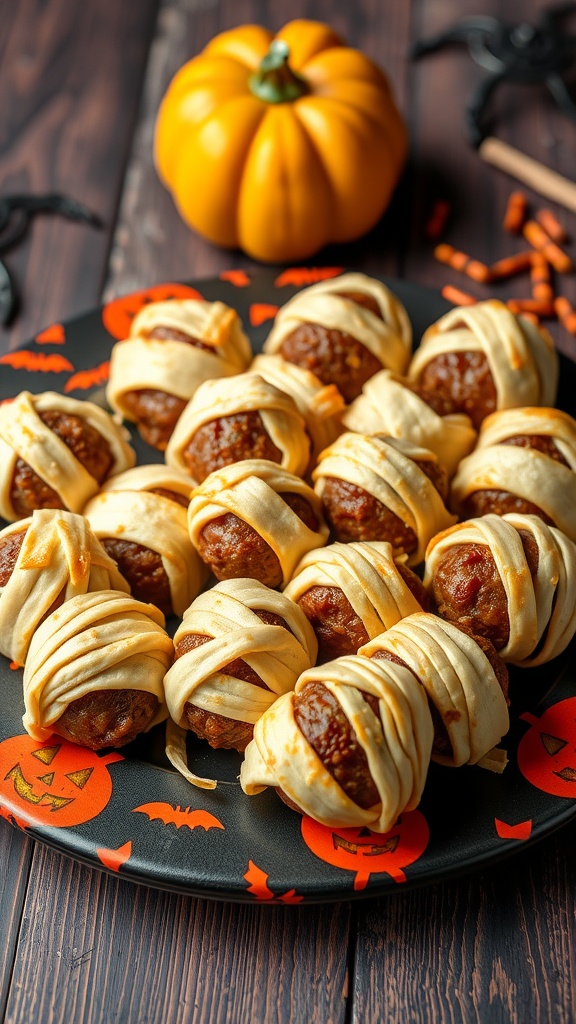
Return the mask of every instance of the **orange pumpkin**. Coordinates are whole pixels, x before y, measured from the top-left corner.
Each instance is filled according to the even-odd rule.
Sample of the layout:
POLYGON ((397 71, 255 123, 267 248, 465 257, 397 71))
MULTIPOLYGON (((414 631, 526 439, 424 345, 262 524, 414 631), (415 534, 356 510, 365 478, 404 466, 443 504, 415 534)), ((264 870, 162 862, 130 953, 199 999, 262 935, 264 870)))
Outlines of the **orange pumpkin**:
POLYGON ((288 262, 307 258, 329 242, 346 242, 360 237, 375 225, 387 206, 406 158, 406 132, 385 76, 364 54, 347 46, 328 25, 313 21, 297 20, 286 25, 275 37, 265 28, 247 24, 215 36, 201 54, 183 66, 173 80, 159 109, 155 138, 155 156, 158 173, 172 194, 184 220, 207 239, 223 247, 239 247, 263 262, 288 262))
POLYGON ((528 713, 521 714, 519 718, 530 723, 531 727, 520 741, 517 754, 520 771, 531 784, 546 793, 563 797, 576 798, 576 732, 574 726, 576 719, 576 698, 572 697, 557 703, 546 709, 540 718, 528 713))

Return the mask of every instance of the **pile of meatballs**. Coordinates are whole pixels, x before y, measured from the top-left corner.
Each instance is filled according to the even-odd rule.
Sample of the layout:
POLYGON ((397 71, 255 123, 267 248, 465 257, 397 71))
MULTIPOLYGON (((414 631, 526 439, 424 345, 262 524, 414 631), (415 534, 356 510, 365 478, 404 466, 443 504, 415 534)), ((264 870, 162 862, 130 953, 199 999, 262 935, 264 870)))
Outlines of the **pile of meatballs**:
POLYGON ((261 355, 254 356, 238 314, 224 303, 187 299, 149 304, 135 317, 129 337, 114 346, 106 395, 111 411, 55 393, 22 394, 0 407, 0 515, 10 524, 0 531, 0 652, 24 670, 25 728, 40 741, 54 733, 95 750, 123 745, 166 719, 169 756, 191 782, 209 789, 217 783, 194 776, 187 764, 184 744, 189 731, 210 745, 243 751, 240 785, 249 796, 271 785, 289 806, 329 826, 365 826, 384 833, 421 799, 431 759, 445 765, 502 766, 498 745, 509 728, 508 665, 541 665, 563 652, 576 630, 576 420, 555 408, 558 360, 547 331, 494 300, 452 310, 428 329, 413 354, 411 323, 399 299, 381 282, 353 272, 303 289, 279 309, 261 355), (150 464, 138 466, 124 421, 133 423, 152 450, 150 464), (164 627, 172 616, 179 620, 173 640, 164 627))

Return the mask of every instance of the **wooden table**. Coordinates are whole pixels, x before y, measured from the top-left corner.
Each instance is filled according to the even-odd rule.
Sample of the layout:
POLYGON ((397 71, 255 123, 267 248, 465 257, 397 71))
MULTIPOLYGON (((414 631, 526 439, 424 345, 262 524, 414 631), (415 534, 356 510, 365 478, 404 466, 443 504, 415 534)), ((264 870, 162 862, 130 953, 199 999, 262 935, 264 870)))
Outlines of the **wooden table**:
MULTIPOLYGON (((575 823, 505 863, 446 884, 354 904, 284 907, 219 904, 147 889, 89 869, 46 849, 0 820, 0 1016, 13 1024, 69 1022, 299 1022, 516 1022, 573 1022, 576 1018, 575 823)), ((0 160, 2 193, 63 191, 83 201, 104 219, 104 231, 52 217, 38 217, 28 238, 5 257, 23 295, 19 319, 0 335, 0 351, 12 349, 47 325, 83 311, 108 298, 160 280, 202 278, 229 268, 255 268, 241 253, 220 251, 185 229, 157 178, 151 160, 152 125, 161 95, 176 68, 220 30, 251 20, 279 28, 285 19, 273 0, 138 0, 137 4, 108 0, 6 0, 0 7, 0 160)), ((390 212, 366 241, 320 253, 314 263, 356 267, 430 285, 461 284, 458 274, 435 263, 423 227, 433 199, 447 195, 454 205, 447 240, 489 262, 522 247, 500 229, 506 201, 514 183, 481 162, 464 137, 463 104, 482 72, 461 49, 451 49, 414 66, 406 60, 409 43, 479 10, 474 0, 392 3, 292 0, 290 15, 324 19, 388 70, 411 133, 410 164, 390 212)), ((576 130, 538 89, 504 86, 492 103, 496 134, 567 175, 574 174, 576 130)), ((542 5, 530 0, 511 0, 505 10, 510 20, 533 20, 542 5)), ((555 324, 551 327, 559 347, 576 358, 576 340, 555 324)), ((508 282, 506 296, 527 294, 526 280, 508 282)), ((561 290, 575 301, 574 281, 563 279, 561 290)), ((501 14, 496 0, 485 0, 483 13, 501 14)), ((563 211, 562 219, 575 236, 576 220, 563 211)))

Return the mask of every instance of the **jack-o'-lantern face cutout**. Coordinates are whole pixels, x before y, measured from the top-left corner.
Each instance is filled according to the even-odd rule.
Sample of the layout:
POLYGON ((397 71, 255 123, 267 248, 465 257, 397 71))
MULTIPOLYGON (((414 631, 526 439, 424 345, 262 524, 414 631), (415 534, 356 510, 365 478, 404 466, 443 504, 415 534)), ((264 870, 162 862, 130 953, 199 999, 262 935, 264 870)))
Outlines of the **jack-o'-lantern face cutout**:
POLYGON ((301 829, 303 839, 308 847, 318 858, 335 867, 354 872, 354 891, 365 888, 371 873, 387 873, 398 883, 407 881, 403 869, 420 858, 428 845, 429 833, 427 822, 419 810, 401 814, 393 829, 386 833, 376 833, 365 827, 334 828, 323 825, 306 816, 302 818, 301 829))
POLYGON ((115 752, 100 757, 94 752, 53 736, 47 743, 39 743, 27 735, 20 735, 0 742, 0 805, 18 821, 23 820, 30 824, 69 827, 85 823, 98 815, 107 805, 112 794, 112 781, 107 765, 124 758, 115 752))
POLYGON ((520 716, 521 719, 530 723, 531 727, 523 737, 518 747, 518 763, 521 772, 530 783, 542 791, 556 796, 576 798, 576 698, 568 698, 547 709, 540 718, 527 713, 520 716))
POLYGON ((174 283, 165 283, 134 292, 111 301, 104 306, 102 312, 102 320, 105 328, 115 339, 122 340, 128 337, 133 319, 140 310, 147 304, 175 299, 191 299, 202 300, 202 296, 197 290, 184 284, 174 283))

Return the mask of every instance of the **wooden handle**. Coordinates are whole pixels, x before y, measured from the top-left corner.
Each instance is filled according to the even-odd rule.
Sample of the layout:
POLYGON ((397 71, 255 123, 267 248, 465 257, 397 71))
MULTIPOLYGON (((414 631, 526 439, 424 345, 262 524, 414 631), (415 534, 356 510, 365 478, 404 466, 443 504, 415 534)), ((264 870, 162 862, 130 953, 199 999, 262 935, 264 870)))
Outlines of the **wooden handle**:
POLYGON ((515 178, 538 193, 576 213, 576 183, 566 178, 504 142, 492 137, 487 137, 480 145, 478 151, 483 160, 515 178))

